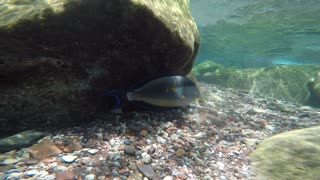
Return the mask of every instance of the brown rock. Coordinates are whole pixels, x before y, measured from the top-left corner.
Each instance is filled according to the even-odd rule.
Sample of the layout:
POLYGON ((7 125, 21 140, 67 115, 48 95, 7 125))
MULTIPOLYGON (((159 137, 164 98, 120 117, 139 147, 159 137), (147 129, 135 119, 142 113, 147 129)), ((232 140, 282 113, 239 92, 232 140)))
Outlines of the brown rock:
POLYGON ((179 168, 178 172, 179 171, 178 177, 181 179, 187 179, 187 176, 183 168, 179 168))
POLYGON ((256 122, 262 126, 267 126, 268 124, 266 120, 260 120, 256 122))
POLYGON ((44 139, 43 141, 38 144, 34 145, 29 148, 28 148, 30 153, 32 154, 33 158, 40 160, 42 160, 51 156, 54 156, 60 154, 62 151, 53 143, 48 139, 44 139))
POLYGON ((140 131, 139 135, 144 137, 148 135, 148 131, 144 129, 140 131))
POLYGON ((146 146, 147 144, 145 140, 142 139, 138 141, 138 144, 141 146, 146 146))
POLYGON ((57 172, 56 175, 56 180, 74 180, 76 177, 76 175, 74 171, 65 171, 61 172, 57 172))
POLYGON ((179 157, 180 157, 184 156, 186 152, 185 151, 183 148, 179 148, 176 152, 176 156, 179 157))
POLYGON ((39 161, 39 160, 32 158, 28 158, 30 159, 26 159, 25 162, 24 160, 25 164, 29 165, 33 165, 38 163, 39 161))
POLYGON ((67 152, 68 153, 76 151, 82 149, 82 146, 77 142, 72 142, 72 143, 66 146, 63 150, 63 152, 67 152))

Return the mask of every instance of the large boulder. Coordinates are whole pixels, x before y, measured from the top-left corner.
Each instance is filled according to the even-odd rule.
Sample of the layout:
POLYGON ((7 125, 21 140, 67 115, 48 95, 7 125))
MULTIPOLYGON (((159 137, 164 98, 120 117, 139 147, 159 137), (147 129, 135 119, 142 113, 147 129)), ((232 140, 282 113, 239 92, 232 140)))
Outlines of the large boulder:
POLYGON ((199 47, 199 34, 195 23, 189 11, 189 0, 162 1, 154 0, 56 0, 49 1, 35 0, 22 1, 13 0, 7 1, 0 6, 0 74, 1 86, 0 123, 1 133, 16 131, 30 127, 45 127, 59 124, 66 125, 67 123, 89 119, 95 115, 98 96, 103 90, 114 89, 125 89, 144 79, 161 74, 175 73, 186 74, 190 72, 191 68, 199 47))
POLYGON ((259 177, 261 177, 257 179, 318 179, 320 176, 320 125, 315 127, 309 128, 282 133, 274 136, 263 141, 258 147, 251 155, 257 172, 259 177))

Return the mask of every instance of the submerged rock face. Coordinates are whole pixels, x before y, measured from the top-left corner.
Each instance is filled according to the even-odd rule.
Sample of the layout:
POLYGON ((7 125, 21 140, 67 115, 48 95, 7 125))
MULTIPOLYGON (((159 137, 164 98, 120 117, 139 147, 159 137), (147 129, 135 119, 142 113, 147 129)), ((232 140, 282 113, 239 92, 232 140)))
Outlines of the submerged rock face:
POLYGON ((262 178, 260 179, 295 179, 299 178, 310 179, 317 179, 320 175, 320 126, 315 127, 292 131, 276 135, 268 139, 264 140, 252 154, 253 161, 256 163, 255 168, 259 174, 262 178))
POLYGON ((7 152, 5 151, 17 150, 21 148, 29 146, 33 144, 43 137, 45 136, 45 134, 38 131, 29 130, 22 132, 2 139, 0 139, 0 153, 7 152))
POLYGON ((161 74, 172 73, 186 74, 190 71, 199 47, 199 34, 189 10, 189 0, 166 1, 150 0, 72 0, 50 1, 31 0, 29 1, 7 1, 0 9, 0 66, 1 90, 0 127, 2 132, 24 129, 31 126, 44 127, 58 124, 64 125, 68 122, 80 121, 94 116, 96 109, 96 100, 102 91, 108 89, 125 89, 146 78, 161 74))

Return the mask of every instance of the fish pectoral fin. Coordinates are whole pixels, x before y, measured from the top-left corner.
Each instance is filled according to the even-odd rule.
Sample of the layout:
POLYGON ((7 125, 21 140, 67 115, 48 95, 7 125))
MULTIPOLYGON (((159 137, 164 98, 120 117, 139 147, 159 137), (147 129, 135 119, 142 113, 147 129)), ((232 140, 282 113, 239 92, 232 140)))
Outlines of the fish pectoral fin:
POLYGON ((177 92, 177 88, 171 87, 173 88, 170 88, 171 91, 175 93, 177 92))

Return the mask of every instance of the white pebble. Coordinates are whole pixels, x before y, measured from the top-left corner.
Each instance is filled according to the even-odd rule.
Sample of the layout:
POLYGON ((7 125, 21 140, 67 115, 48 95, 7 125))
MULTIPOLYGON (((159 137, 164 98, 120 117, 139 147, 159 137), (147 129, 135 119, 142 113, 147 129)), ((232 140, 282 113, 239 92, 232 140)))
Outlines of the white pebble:
POLYGON ((95 179, 95 175, 94 174, 90 174, 85 176, 85 180, 94 180, 95 179))
POLYGON ((224 164, 222 162, 218 162, 216 163, 221 171, 222 170, 224 169, 224 164))
POLYGON ((195 133, 194 138, 199 139, 203 139, 205 137, 206 133, 204 132, 200 132, 196 134, 195 133))
POLYGON ((176 134, 173 134, 169 137, 171 137, 171 140, 175 140, 179 138, 180 137, 176 134))
POLYGON ((55 180, 56 179, 55 175, 47 175, 46 177, 45 175, 45 178, 42 179, 49 180, 55 180))
POLYGON ((46 176, 50 174, 46 171, 42 170, 43 171, 37 172, 39 173, 34 176, 36 180, 37 179, 43 179, 41 178, 45 179, 46 176))
POLYGON ((165 142, 167 141, 163 138, 159 136, 157 138, 157 142, 163 144, 167 143, 165 142))
POLYGON ((163 124, 164 129, 165 128, 170 128, 168 127, 173 126, 173 123, 172 122, 167 122, 163 124))
POLYGON ((77 158, 77 156, 67 155, 68 156, 64 156, 63 155, 62 160, 67 163, 71 163, 75 161, 77 158))
POLYGON ((32 176, 31 177, 36 175, 39 174, 39 171, 34 169, 32 170, 30 170, 26 172, 27 177, 28 176, 32 176))
POLYGON ((112 147, 114 147, 116 144, 116 140, 112 139, 109 141, 109 142, 112 147))
POLYGON ((92 155, 96 154, 99 150, 95 149, 91 149, 86 152, 90 153, 92 155))
POLYGON ((174 180, 174 177, 172 176, 166 176, 166 178, 165 176, 163 180, 174 180))
POLYGON ((267 129, 271 131, 272 132, 276 131, 275 130, 275 127, 270 125, 267 125, 266 128, 267 129))
POLYGON ((23 175, 23 173, 21 172, 18 173, 14 172, 15 173, 11 173, 7 178, 8 179, 21 179, 21 178, 23 175))
POLYGON ((141 154, 142 158, 142 161, 147 164, 150 164, 152 162, 152 158, 151 157, 148 153, 145 152, 141 154))
POLYGON ((54 167, 53 170, 55 172, 59 172, 66 171, 69 169, 67 167, 59 165, 59 166, 54 167))

